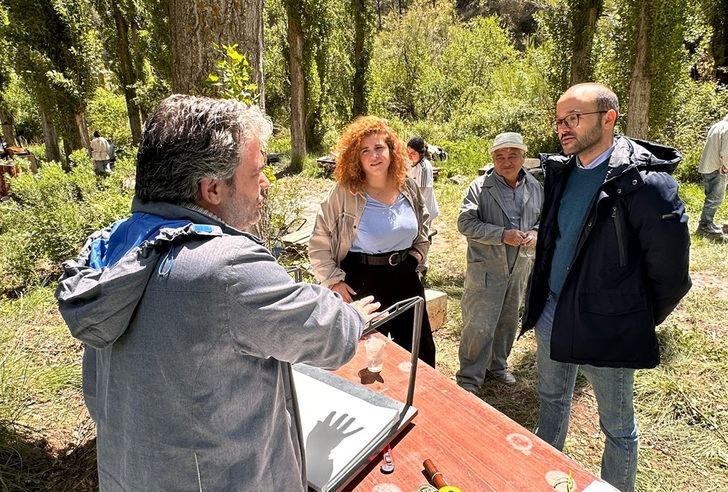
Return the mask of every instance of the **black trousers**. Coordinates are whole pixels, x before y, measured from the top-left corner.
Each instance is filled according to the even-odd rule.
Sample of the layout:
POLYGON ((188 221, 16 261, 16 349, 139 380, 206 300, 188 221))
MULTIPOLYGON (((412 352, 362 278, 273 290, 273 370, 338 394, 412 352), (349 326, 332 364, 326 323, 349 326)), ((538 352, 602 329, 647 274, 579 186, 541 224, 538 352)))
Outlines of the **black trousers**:
MULTIPOLYGON (((346 274, 345 281, 357 294, 354 298, 359 299, 372 294, 376 301, 380 302, 382 311, 398 301, 417 296, 425 298, 423 286, 416 271, 417 261, 411 254, 407 258, 396 266, 384 265, 368 265, 361 263, 355 255, 349 254, 342 262, 341 266, 346 274)), ((379 327, 378 330, 385 335, 391 335, 393 341, 410 352, 412 348, 412 331, 414 310, 409 310, 379 327)), ((431 366, 435 368, 435 347, 428 315, 426 309, 423 315, 419 354, 419 358, 431 366)))

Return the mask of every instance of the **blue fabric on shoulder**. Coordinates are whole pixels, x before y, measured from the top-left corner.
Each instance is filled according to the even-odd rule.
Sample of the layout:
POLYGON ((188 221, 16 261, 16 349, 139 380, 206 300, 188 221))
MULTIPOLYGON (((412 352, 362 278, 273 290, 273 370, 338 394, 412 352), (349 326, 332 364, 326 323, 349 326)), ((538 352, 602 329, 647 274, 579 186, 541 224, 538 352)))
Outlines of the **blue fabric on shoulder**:
MULTIPOLYGON (((130 250, 153 238, 164 228, 182 228, 193 222, 186 220, 172 220, 159 216, 147 213, 135 212, 128 218, 115 222, 111 227, 109 236, 98 238, 92 242, 89 266, 95 269, 100 269, 114 265, 118 261, 130 250)), ((211 226, 197 224, 195 228, 203 228, 200 232, 209 232, 203 229, 211 226)))

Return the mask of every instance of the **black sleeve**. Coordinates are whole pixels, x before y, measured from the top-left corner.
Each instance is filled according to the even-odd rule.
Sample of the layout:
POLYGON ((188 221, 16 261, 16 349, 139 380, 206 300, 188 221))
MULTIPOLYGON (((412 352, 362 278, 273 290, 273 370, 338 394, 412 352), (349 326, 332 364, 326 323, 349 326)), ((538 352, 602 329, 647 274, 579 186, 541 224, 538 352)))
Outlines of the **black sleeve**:
POLYGON ((672 177, 665 173, 650 173, 644 176, 645 184, 636 192, 630 208, 630 221, 637 232, 646 268, 646 284, 652 300, 655 324, 660 325, 692 286, 689 274, 689 260, 690 238, 687 225, 688 218, 683 203, 678 195, 678 185, 672 177))

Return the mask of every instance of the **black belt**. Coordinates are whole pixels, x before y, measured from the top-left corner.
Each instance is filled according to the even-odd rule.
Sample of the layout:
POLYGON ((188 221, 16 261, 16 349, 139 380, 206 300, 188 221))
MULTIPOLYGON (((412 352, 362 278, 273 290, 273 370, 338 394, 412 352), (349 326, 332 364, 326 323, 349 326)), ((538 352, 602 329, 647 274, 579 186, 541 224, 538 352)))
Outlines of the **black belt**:
POLYGON ((391 266, 395 266, 404 261, 407 257, 409 250, 402 250, 393 252, 374 254, 370 254, 355 252, 351 252, 347 255, 349 256, 359 263, 376 266, 383 266, 387 265, 391 266))

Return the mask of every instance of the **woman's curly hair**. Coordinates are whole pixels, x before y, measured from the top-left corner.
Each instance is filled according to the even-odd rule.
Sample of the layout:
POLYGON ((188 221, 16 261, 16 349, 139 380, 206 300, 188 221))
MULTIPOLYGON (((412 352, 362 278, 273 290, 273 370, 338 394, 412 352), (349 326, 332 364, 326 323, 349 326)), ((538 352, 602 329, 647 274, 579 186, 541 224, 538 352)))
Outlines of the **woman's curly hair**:
POLYGON ((382 134, 389 148, 390 156, 390 163, 388 171, 388 175, 395 180, 397 187, 401 189, 407 177, 407 168, 408 162, 404 144, 383 119, 375 116, 362 116, 357 118, 345 128, 336 148, 336 164, 334 175, 336 181, 356 193, 363 190, 365 182, 365 176, 360 159, 361 143, 364 138, 372 134, 382 134))

